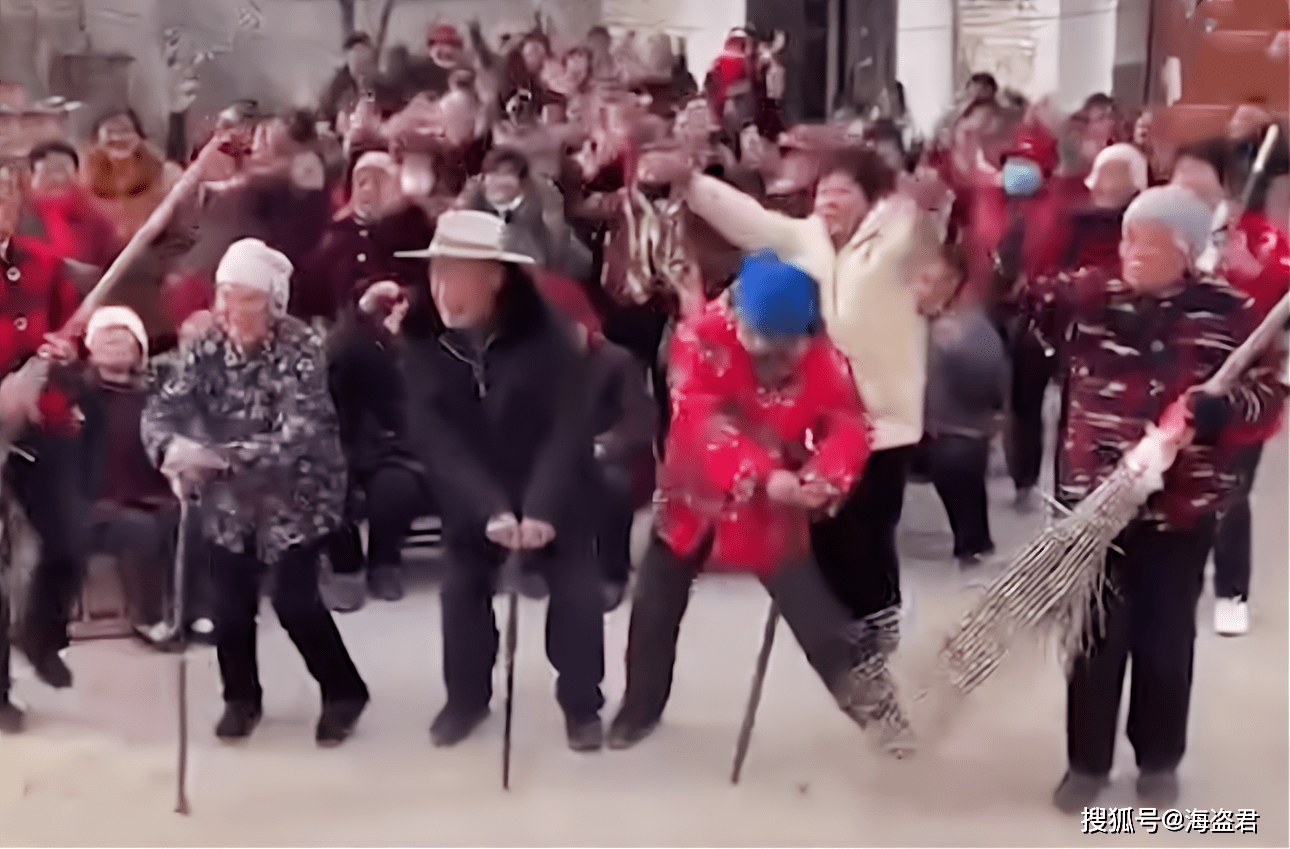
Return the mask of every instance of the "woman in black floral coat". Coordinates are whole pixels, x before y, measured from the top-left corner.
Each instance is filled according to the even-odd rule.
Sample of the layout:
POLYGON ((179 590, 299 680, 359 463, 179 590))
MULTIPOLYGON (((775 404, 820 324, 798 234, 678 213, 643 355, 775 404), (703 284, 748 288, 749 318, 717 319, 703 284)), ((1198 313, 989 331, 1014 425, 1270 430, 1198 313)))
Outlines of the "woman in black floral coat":
POLYGON ((368 700, 368 693, 318 592, 317 569, 322 540, 339 525, 345 494, 345 468, 322 342, 307 326, 285 314, 292 266, 285 256, 252 238, 232 244, 216 270, 216 302, 212 327, 189 344, 176 371, 146 408, 141 428, 146 449, 165 474, 189 492, 199 492, 203 534, 212 544, 212 564, 218 599, 217 649, 226 707, 215 733, 224 740, 248 737, 261 717, 261 691, 256 661, 256 618, 261 578, 270 567, 276 571, 272 600, 279 619, 321 687, 323 707, 316 734, 319 745, 337 745, 349 736, 368 700))

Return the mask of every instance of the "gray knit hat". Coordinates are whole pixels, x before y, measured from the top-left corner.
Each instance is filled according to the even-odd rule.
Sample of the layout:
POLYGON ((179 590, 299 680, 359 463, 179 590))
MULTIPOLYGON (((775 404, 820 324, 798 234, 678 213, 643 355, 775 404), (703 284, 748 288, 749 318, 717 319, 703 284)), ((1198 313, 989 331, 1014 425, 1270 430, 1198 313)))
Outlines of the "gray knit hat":
POLYGON ((1133 221, 1154 221, 1165 225, 1172 229, 1181 243, 1189 252, 1189 258, 1194 261, 1204 252, 1211 239, 1213 213, 1209 206, 1188 189, 1173 184, 1148 189, 1140 193, 1127 209, 1122 220, 1125 231, 1133 221))

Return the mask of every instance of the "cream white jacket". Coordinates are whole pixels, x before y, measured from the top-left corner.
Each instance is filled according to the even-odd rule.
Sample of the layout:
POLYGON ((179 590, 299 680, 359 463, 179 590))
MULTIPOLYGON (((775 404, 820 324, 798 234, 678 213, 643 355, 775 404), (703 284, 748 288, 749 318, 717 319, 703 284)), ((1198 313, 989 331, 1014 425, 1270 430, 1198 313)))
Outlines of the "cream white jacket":
POLYGON ((764 208, 753 198, 716 179, 703 175, 694 177, 688 196, 689 206, 733 244, 746 252, 771 248, 783 261, 795 263, 820 283, 823 318, 832 342, 848 357, 859 393, 872 419, 875 451, 916 444, 923 435, 923 409, 927 362, 928 322, 918 309, 911 281, 917 264, 933 256, 938 247, 934 223, 909 200, 899 195, 878 202, 843 248, 836 250, 823 220, 815 216, 798 220, 764 208))

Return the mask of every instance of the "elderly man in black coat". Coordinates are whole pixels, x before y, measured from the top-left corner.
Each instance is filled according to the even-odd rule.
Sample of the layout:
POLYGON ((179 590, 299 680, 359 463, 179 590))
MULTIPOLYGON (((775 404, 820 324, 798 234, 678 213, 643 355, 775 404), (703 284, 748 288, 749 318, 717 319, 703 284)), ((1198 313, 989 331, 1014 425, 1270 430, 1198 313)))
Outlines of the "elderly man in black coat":
POLYGON ((508 249, 507 228, 500 218, 481 211, 457 210, 443 214, 430 247, 414 254, 430 258, 430 322, 408 324, 404 362, 408 397, 408 431, 411 447, 428 471, 442 513, 448 568, 442 591, 444 671, 449 700, 431 726, 432 741, 440 747, 460 743, 488 715, 498 638, 491 601, 502 564, 511 551, 521 552, 523 568, 541 573, 550 589, 546 652, 558 674, 557 699, 565 712, 569 745, 576 751, 594 751, 602 746, 603 604, 601 581, 593 551, 594 519, 585 503, 595 472, 587 360, 523 268, 532 259, 508 249))

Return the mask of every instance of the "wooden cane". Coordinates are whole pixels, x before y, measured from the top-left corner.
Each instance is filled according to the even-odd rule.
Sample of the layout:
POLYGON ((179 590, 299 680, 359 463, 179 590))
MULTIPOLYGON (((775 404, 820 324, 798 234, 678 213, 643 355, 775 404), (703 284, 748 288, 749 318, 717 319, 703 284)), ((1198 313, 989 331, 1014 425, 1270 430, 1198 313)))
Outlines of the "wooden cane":
POLYGON ((759 705, 781 611, 773 599, 769 607, 760 650, 756 666, 749 697, 738 738, 731 776, 731 785, 738 785, 741 776, 742 769, 749 747, 757 710, 759 705))
POLYGON ((509 554, 501 570, 501 582, 507 593, 507 617, 504 644, 505 692, 502 775, 502 786, 505 791, 509 791, 510 783, 512 740, 512 725, 514 698, 514 671, 517 646, 518 612, 518 588, 520 572, 520 553, 517 549, 509 554))

